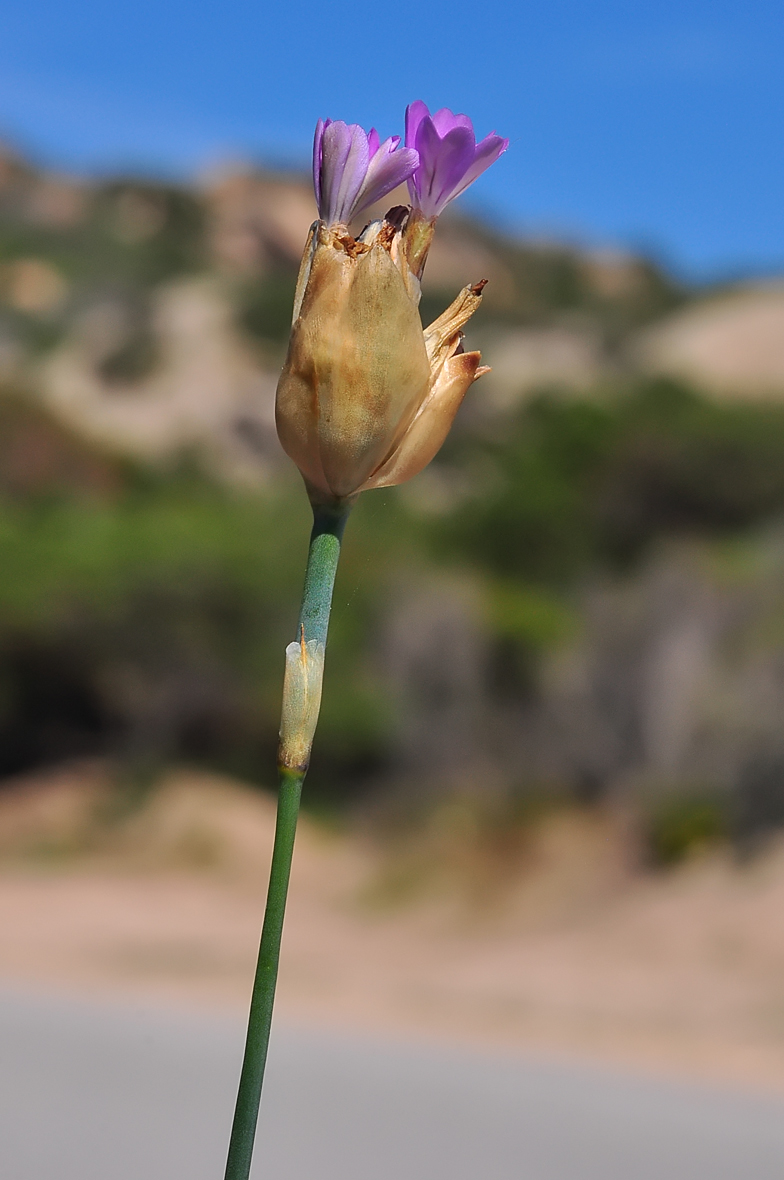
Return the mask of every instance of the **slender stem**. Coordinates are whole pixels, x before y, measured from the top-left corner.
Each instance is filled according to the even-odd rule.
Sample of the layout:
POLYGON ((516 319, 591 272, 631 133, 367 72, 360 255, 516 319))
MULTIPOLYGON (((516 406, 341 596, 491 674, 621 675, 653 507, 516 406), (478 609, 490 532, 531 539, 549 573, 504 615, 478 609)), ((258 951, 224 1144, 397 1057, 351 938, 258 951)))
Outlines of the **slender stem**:
POLYGON ((326 645, 334 582, 339 558, 341 542, 350 507, 341 506, 336 508, 315 508, 299 621, 299 625, 305 627, 305 641, 315 639, 326 645))
MULTIPOLYGON (((286 902, 302 785, 306 771, 279 767, 280 776, 276 826, 266 906, 250 1009, 246 1043, 224 1180, 248 1180, 250 1170, 271 1026, 286 902)), ((334 508, 315 508, 300 616, 300 626, 306 640, 316 639, 326 644, 332 596, 342 536, 349 510, 346 505, 334 508)))
POLYGON ((226 1180, 247 1180, 249 1175, 270 1032, 283 924, 303 774, 281 771, 275 837, 266 907, 251 1003, 246 1043, 226 1168, 226 1180))

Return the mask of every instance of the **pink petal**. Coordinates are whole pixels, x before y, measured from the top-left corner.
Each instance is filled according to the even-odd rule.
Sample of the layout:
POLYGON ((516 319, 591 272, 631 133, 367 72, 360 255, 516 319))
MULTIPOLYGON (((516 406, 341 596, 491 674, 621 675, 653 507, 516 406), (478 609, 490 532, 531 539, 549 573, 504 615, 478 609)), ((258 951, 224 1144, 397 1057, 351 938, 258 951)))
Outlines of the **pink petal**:
POLYGON ((380 147, 369 163, 365 180, 357 197, 354 209, 354 215, 379 200, 393 189, 410 178, 419 165, 419 155, 415 150, 408 148, 396 149, 400 137, 390 137, 380 147))
POLYGON ((467 170, 473 163, 475 151, 475 141, 473 131, 463 126, 455 126, 442 139, 429 116, 422 121, 418 131, 417 144, 421 162, 415 178, 419 207, 426 216, 438 216, 451 198, 467 170))
POLYGON ((348 125, 339 120, 325 128, 322 143, 321 187, 322 195, 321 217, 330 224, 344 223, 350 219, 358 193, 365 179, 369 162, 368 137, 360 125, 348 125))
POLYGON ((313 152, 313 162, 312 167, 314 188, 317 206, 320 210, 321 202, 321 179, 322 147, 324 131, 331 121, 319 119, 317 123, 314 137, 313 152))
POLYGON ((405 117, 405 146, 408 148, 416 148, 416 138, 420 123, 424 118, 429 116, 429 110, 425 103, 421 100, 417 100, 407 106, 405 117))
POLYGON ((463 114, 455 114, 448 108, 442 108, 434 113, 431 117, 438 133, 442 138, 451 130, 456 127, 463 127, 468 129, 473 135, 474 131, 472 122, 470 118, 463 114))
POLYGON ((504 139, 493 133, 479 143, 475 150, 474 161, 466 171, 461 181, 451 194, 450 200, 455 198, 463 192, 508 149, 509 139, 504 139))

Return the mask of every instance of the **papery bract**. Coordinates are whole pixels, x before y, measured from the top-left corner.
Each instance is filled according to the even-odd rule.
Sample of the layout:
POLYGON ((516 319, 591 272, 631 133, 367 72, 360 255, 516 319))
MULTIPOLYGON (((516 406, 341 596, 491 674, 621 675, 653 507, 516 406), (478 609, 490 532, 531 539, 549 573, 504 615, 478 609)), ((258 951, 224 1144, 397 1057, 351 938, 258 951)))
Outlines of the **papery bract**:
POLYGON ((406 113, 406 148, 417 150, 419 157, 419 165, 408 181, 412 205, 428 219, 439 216, 448 203, 459 195, 507 149, 509 141, 492 132, 477 145, 472 122, 468 116, 443 108, 431 115, 425 102, 418 100, 408 106, 406 113))
POLYGON ((286 662, 278 760, 281 767, 296 771, 303 771, 307 769, 320 707, 325 654, 325 644, 315 639, 305 641, 304 630, 299 641, 289 644, 286 649, 286 662))
POLYGON ((362 210, 380 199, 411 176, 418 164, 419 158, 415 148, 399 148, 400 136, 389 137, 382 143, 374 127, 368 134, 361 126, 327 119, 318 121, 314 138, 313 161, 313 181, 320 219, 328 225, 347 224, 362 210))
POLYGON ((315 224, 300 270, 289 351, 277 388, 276 419, 281 444, 303 474, 312 501, 321 505, 349 500, 362 490, 404 482, 428 464, 441 446, 465 392, 481 372, 479 353, 459 353, 462 328, 481 300, 481 285, 465 289, 449 309, 423 333, 418 311, 418 290, 407 282, 405 251, 398 248, 402 232, 387 221, 373 223, 357 242, 343 230, 315 224))

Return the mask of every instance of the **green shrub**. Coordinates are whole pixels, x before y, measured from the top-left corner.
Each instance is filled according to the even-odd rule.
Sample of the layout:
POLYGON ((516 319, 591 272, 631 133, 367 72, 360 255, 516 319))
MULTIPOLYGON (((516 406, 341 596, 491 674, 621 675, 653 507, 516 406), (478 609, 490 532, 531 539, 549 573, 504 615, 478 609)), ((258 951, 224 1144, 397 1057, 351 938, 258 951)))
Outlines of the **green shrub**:
POLYGON ((503 576, 531 582, 568 584, 589 568, 625 566, 639 557, 659 537, 671 535, 723 536, 746 528, 784 511, 784 406, 713 402, 671 382, 656 380, 609 398, 577 399, 544 394, 526 404, 501 439, 455 438, 445 456, 474 474, 471 491, 433 531, 433 545, 503 576))
POLYGON ((724 840, 728 837, 729 827, 726 805, 714 795, 699 795, 669 796, 651 807, 647 816, 645 827, 646 844, 653 864, 668 866, 682 861, 691 853, 724 840))

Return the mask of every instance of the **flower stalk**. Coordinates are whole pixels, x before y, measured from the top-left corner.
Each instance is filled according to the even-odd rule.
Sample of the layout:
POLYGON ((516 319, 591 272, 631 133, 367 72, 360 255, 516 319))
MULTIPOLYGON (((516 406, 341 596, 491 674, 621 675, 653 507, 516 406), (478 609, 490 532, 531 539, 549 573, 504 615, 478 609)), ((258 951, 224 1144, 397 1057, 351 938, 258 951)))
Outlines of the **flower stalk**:
POLYGON ((333 590, 342 538, 351 503, 315 508, 299 622, 299 639, 288 647, 279 754, 279 786, 276 826, 265 914, 250 1008, 246 1042, 224 1180, 248 1180, 250 1170, 270 1034, 284 918, 302 786, 306 773, 320 699, 324 649, 326 645, 333 590))

